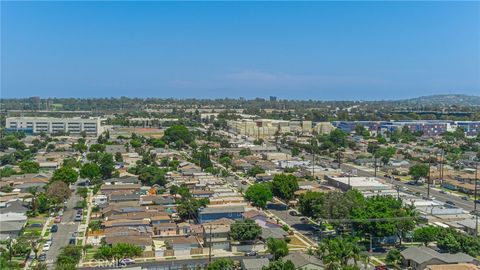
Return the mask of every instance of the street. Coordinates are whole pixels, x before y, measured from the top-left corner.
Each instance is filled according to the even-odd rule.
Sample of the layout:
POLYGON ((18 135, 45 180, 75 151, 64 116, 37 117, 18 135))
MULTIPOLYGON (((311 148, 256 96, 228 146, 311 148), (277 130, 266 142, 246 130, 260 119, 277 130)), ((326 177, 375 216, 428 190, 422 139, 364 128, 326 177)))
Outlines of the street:
POLYGON ((79 222, 74 222, 75 212, 74 208, 77 202, 81 200, 81 197, 76 194, 77 185, 73 184, 74 190, 71 195, 67 202, 67 208, 64 213, 61 223, 58 224, 58 232, 50 234, 52 238, 52 244, 50 248, 46 253, 46 261, 48 269, 54 269, 55 260, 60 252, 60 249, 68 244, 68 242, 71 237, 73 232, 77 231, 78 225, 79 222))

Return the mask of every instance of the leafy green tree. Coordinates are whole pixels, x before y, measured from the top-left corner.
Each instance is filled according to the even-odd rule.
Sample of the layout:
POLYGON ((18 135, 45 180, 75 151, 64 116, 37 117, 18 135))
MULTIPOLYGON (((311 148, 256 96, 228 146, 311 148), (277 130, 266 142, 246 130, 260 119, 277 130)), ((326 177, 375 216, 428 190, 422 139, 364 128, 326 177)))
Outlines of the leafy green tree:
POLYGON ((39 171, 39 163, 32 161, 22 161, 19 165, 19 166, 23 173, 38 173, 39 171))
POLYGON ((143 144, 142 143, 139 139, 132 139, 131 141, 130 139, 130 144, 133 148, 137 148, 142 147, 143 144))
POLYGON ((427 177, 429 172, 429 168, 427 164, 419 163, 414 165, 409 168, 409 173, 412 177, 413 179, 418 180, 418 179, 427 177))
POLYGON ((286 200, 289 200, 293 198, 294 192, 298 190, 299 188, 297 177, 293 175, 281 174, 274 176, 272 184, 272 190, 274 195, 286 200))
POLYGON ((149 144, 153 146, 155 148, 164 148, 166 143, 163 140, 159 139, 151 139, 149 142, 149 144))
POLYGON ((123 157, 121 153, 120 152, 116 152, 115 155, 115 161, 118 162, 123 162, 123 157))
POLYGON ((76 269, 76 266, 80 260, 82 253, 82 251, 81 246, 69 245, 62 248, 58 256, 57 257, 56 265, 56 269, 76 269))
POLYGON ((101 155, 99 160, 98 162, 102 179, 107 179, 112 178, 113 173, 115 169, 115 164, 113 160, 113 156, 111 154, 105 153, 101 155))
POLYGON ((78 188, 76 193, 80 196, 85 199, 88 195, 88 188, 82 187, 80 188, 78 188))
POLYGON ((177 148, 180 148, 187 144, 189 144, 193 142, 194 141, 194 137, 192 133, 188 130, 188 128, 182 125, 174 125, 166 129, 163 137, 162 140, 168 143, 174 143, 177 148))
POLYGON ((247 171, 247 175, 254 177, 255 176, 258 174, 266 173, 265 172, 265 170, 261 167, 257 165, 255 165, 255 166, 251 168, 247 171))
POLYGON ((430 243, 436 241, 439 230, 437 227, 431 226, 427 226, 425 227, 421 227, 414 230, 413 235, 413 240, 418 242, 422 242, 426 247, 430 243))
POLYGON ((89 151, 92 152, 104 152, 106 148, 107 147, 103 144, 92 144, 90 147, 89 151))
POLYGON ((397 234, 398 226, 399 222, 403 222, 400 218, 413 221, 414 217, 412 217, 410 212, 405 210, 401 201, 391 196, 374 196, 366 199, 364 207, 358 208, 354 208, 351 215, 352 219, 367 220, 353 224, 355 231, 363 235, 368 234, 374 234, 375 236, 382 237, 391 236, 397 234), (370 219, 391 219, 380 222, 371 222, 370 219))
POLYGON ((254 184, 248 187, 245 194, 245 198, 249 201, 254 205, 265 209, 267 202, 272 200, 273 196, 271 189, 269 184, 261 183, 259 184, 254 184))
POLYGON ((91 181, 100 177, 100 167, 95 163, 86 163, 81 167, 80 172, 80 177, 89 179, 91 181))
POLYGON ((239 151, 239 155, 243 157, 246 156, 252 155, 252 153, 250 149, 248 148, 244 148, 239 151))
POLYGON ((385 260, 388 266, 396 266, 401 262, 402 258, 400 251, 398 249, 394 248, 395 249, 392 249, 388 252, 385 260))
POLYGON ((62 167, 56 170, 55 170, 51 179, 51 181, 62 181, 68 184, 72 184, 76 182, 78 178, 79 175, 77 171, 70 167, 62 167))
POLYGON ((246 220, 237 221, 231 225, 231 228, 230 235, 233 240, 242 242, 245 241, 252 241, 256 239, 260 236, 261 232, 261 228, 260 227, 255 221, 248 219, 246 220))
POLYGON ((78 168, 80 164, 75 158, 67 158, 63 160, 63 167, 65 167, 78 168))
POLYGON ((220 258, 213 261, 213 262, 208 265, 207 270, 231 270, 235 269, 233 260, 228 258, 220 258))
POLYGON ((16 174, 16 171, 11 167, 7 166, 2 169, 0 169, 0 177, 10 177, 12 175, 16 174))
POLYGON ((274 256, 274 260, 278 260, 283 257, 287 256, 289 251, 287 242, 282 239, 278 239, 270 238, 268 239, 267 240, 267 252, 273 255, 274 256))
POLYGON ((300 152, 300 149, 297 147, 293 147, 291 150, 291 154, 293 157, 298 156, 299 156, 300 152))

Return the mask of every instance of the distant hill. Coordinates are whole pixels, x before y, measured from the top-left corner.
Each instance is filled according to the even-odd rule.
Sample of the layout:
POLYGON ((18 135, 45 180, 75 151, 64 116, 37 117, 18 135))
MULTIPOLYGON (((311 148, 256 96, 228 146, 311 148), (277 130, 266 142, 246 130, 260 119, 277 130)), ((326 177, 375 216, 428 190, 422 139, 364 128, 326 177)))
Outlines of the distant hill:
POLYGON ((457 94, 448 94, 444 95, 437 95, 425 96, 409 99, 399 101, 402 102, 423 106, 437 106, 441 105, 450 106, 480 106, 480 96, 467 95, 457 94))

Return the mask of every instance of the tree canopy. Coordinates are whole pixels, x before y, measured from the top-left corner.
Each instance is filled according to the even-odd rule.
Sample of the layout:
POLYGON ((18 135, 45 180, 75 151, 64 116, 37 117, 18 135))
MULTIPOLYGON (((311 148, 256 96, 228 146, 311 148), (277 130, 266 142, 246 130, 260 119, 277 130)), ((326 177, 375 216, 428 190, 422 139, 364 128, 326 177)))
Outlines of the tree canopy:
POLYGON ((274 176, 272 184, 272 190, 274 195, 279 197, 280 198, 288 200, 292 199, 295 191, 299 189, 298 181, 296 176, 289 174, 279 174, 274 176))
POLYGON ((248 219, 244 220, 239 220, 232 224, 231 227, 230 235, 233 240, 240 241, 251 241, 256 239, 261 233, 261 229, 259 225, 255 223, 255 221, 248 219))
POLYGON ((254 184, 248 187, 245 193, 245 198, 249 201, 255 206, 262 207, 260 208, 265 208, 267 203, 267 202, 272 200, 273 196, 270 185, 265 183, 261 183, 257 184, 254 184))

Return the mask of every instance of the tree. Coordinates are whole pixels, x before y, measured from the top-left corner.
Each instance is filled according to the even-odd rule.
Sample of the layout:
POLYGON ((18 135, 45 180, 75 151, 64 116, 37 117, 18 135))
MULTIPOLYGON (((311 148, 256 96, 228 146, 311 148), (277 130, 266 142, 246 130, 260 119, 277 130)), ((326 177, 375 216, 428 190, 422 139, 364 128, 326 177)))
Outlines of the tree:
POLYGON ((390 196, 374 196, 366 199, 364 207, 358 208, 354 208, 351 215, 352 219, 367 220, 353 224, 354 229, 362 235, 369 234, 374 234, 379 237, 385 237, 397 234, 398 226, 399 222, 404 222, 404 220, 410 220, 413 222, 414 217, 412 217, 410 212, 403 207, 402 201, 390 196), (369 219, 381 219, 380 218, 393 219, 380 222, 370 222, 369 219), (403 220, 397 218, 405 218, 403 220))
POLYGON ((428 176, 429 171, 429 167, 427 164, 419 163, 414 165, 409 168, 409 173, 412 177, 413 179, 418 180, 421 178, 424 178, 428 176))
POLYGON ((242 242, 245 241, 252 241, 256 239, 261 233, 261 228, 255 221, 248 219, 246 220, 237 221, 231 225, 231 228, 230 235, 233 240, 242 242))
POLYGON ((259 183, 261 184, 254 184, 248 187, 245 194, 245 198, 249 201, 254 205, 265 209, 267 202, 272 200, 273 196, 271 189, 269 185, 264 183, 259 183))
POLYGON ((20 162, 19 166, 23 173, 38 173, 39 171, 39 163, 32 161, 24 161, 20 162))
POLYGON ((95 163, 86 163, 81 167, 80 172, 80 177, 89 179, 90 180, 96 179, 96 178, 100 177, 100 167, 95 163))
POLYGON ((62 167, 56 170, 55 170, 51 179, 51 181, 62 181, 68 184, 72 184, 76 182, 79 176, 77 171, 70 167, 62 167))
POLYGON ((84 199, 88 196, 88 188, 82 187, 80 188, 78 188, 76 193, 84 199))
POLYGON ((235 266, 232 259, 224 258, 220 258, 218 259, 213 261, 212 263, 208 264, 207 270, 231 270, 235 269, 235 266))
POLYGON ((247 175, 254 177, 258 174, 266 173, 265 172, 265 170, 261 167, 257 165, 255 165, 255 166, 251 168, 247 171, 247 175))
POLYGON ((388 252, 385 260, 388 266, 396 266, 401 262, 402 258, 400 251, 398 249, 394 248, 395 249, 392 249, 388 252))
POLYGON ((278 239, 270 238, 267 241, 267 252, 273 255, 274 256, 274 260, 278 260, 283 257, 287 256, 289 251, 288 246, 286 241, 282 239, 278 239))
POLYGON ((56 269, 76 269, 76 266, 80 260, 82 254, 82 250, 81 246, 69 245, 62 248, 59 255, 57 257, 56 265, 56 269))
POLYGON ((432 242, 436 241, 439 230, 437 227, 431 226, 427 226, 425 227, 421 227, 414 230, 413 235, 413 240, 418 242, 422 242, 427 247, 429 243, 432 242))
POLYGON ((207 270, 231 270, 235 269, 233 260, 228 258, 220 258, 213 261, 213 262, 208 265, 207 270))
POLYGON ((300 151, 298 147, 293 147, 291 150, 291 155, 294 157, 299 155, 300 153, 300 151))
POLYGON ((262 270, 295 270, 296 268, 292 261, 288 260, 285 261, 285 262, 281 260, 275 260, 277 261, 270 262, 268 266, 266 266, 262 267, 262 270))
POLYGON ((37 199, 39 194, 38 190, 38 186, 31 186, 33 187, 28 187, 27 190, 32 196, 31 204, 32 212, 35 214, 37 210, 38 206, 38 201, 37 199))
POLYGON ((63 160, 63 167, 65 167, 78 168, 80 164, 75 158, 67 158, 63 160))
POLYGON ((177 148, 181 148, 182 147, 186 144, 190 144, 194 141, 194 137, 192 133, 188 130, 188 128, 182 125, 174 125, 166 129, 163 137, 162 140, 168 143, 174 143, 177 148))
POLYGON ((243 157, 246 156, 252 155, 252 153, 250 149, 248 148, 244 148, 239 151, 239 155, 243 157))
POLYGON ((294 192, 298 190, 299 188, 297 177, 293 175, 281 174, 274 176, 272 184, 272 190, 274 195, 286 200, 289 200, 293 198, 294 192))
POLYGON ((106 148, 107 147, 103 144, 92 144, 89 149, 90 152, 104 152, 106 148))
POLYGON ((56 204, 58 204, 62 203, 67 199, 68 199, 71 193, 70 189, 66 183, 62 181, 54 181, 48 185, 46 192, 47 197, 48 196, 49 200, 56 204))
POLYGON ((121 153, 120 152, 116 152, 115 155, 115 161, 118 162, 123 162, 123 157, 121 153))
POLYGON ((115 169, 115 164, 113 160, 113 156, 111 154, 105 153, 101 155, 98 162, 100 169, 100 173, 102 177, 102 179, 108 179, 112 177, 113 172, 115 169))
POLYGON ((339 236, 341 237, 331 238, 333 239, 327 238, 323 239, 319 244, 316 253, 323 262, 328 270, 332 269, 342 269, 347 266, 349 260, 353 259, 356 265, 358 260, 361 258, 361 254, 362 248, 358 244, 358 240, 355 238, 339 236))
POLYGON ((140 256, 143 252, 142 248, 133 244, 127 243, 117 243, 112 246, 112 250, 113 258, 117 259, 117 264, 121 259, 126 258, 131 258, 140 256))

